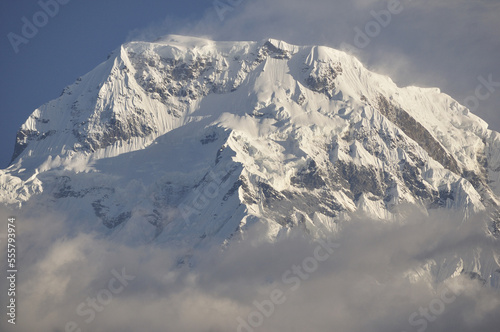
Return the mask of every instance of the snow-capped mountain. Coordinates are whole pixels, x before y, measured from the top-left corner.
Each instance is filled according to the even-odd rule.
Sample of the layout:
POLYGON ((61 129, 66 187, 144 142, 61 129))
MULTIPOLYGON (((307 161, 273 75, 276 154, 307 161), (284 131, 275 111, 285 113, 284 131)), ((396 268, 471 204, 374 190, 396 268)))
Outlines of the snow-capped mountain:
MULTIPOLYGON (((113 52, 105 62, 64 89, 60 97, 36 109, 20 129, 11 166, 0 172, 0 203, 19 208, 28 202, 70 215, 76 226, 110 231, 139 241, 148 240, 197 246, 209 241, 223 243, 235 237, 242 238, 250 225, 260 223, 266 226, 261 238, 270 240, 293 227, 300 227, 315 237, 334 230, 355 211, 388 222, 398 222, 410 204, 425 212, 440 208, 463 212, 464 222, 474 213, 485 211, 492 216, 485 232, 496 238, 500 231, 500 134, 488 129, 488 124, 436 88, 398 87, 389 78, 369 71, 355 58, 343 52, 320 46, 296 46, 272 39, 259 42, 220 42, 181 36, 168 36, 155 42, 129 42, 113 52)), ((499 257, 485 254, 486 258, 454 258, 455 262, 439 272, 443 279, 460 270, 485 276, 499 268, 499 257)))

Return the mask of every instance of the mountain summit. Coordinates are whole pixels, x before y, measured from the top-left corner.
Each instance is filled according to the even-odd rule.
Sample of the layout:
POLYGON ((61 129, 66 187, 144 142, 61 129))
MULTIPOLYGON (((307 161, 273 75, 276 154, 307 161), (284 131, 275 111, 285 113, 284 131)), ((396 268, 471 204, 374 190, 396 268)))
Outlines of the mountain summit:
POLYGON ((369 71, 355 58, 343 52, 320 46, 296 46, 272 39, 256 42, 219 42, 203 39, 172 35, 153 42, 129 42, 113 52, 106 61, 64 89, 60 97, 36 109, 18 131, 15 151, 10 167, 0 171, 0 203, 20 207, 29 201, 69 214, 75 224, 158 241, 196 246, 208 241, 224 242, 243 235, 251 224, 263 224, 262 238, 271 239, 297 226, 314 236, 334 230, 355 211, 386 222, 399 221, 409 205, 425 212, 439 208, 462 212, 465 221, 474 213, 486 211, 492 216, 486 232, 496 238, 500 231, 500 133, 489 130, 487 124, 449 96, 434 88, 398 87, 387 77, 369 71))

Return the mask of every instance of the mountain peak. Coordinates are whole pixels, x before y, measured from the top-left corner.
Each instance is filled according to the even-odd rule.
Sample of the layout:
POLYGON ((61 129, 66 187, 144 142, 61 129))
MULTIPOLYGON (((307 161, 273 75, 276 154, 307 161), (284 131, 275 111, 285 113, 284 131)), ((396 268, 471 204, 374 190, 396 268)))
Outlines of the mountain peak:
MULTIPOLYGON (((155 231, 169 237, 188 220, 195 219, 196 231, 226 238, 239 233, 247 220, 266 219, 272 236, 299 221, 311 232, 318 232, 356 211, 363 211, 389 221, 398 217, 397 207, 402 204, 413 204, 423 210, 438 208, 458 209, 466 215, 488 209, 498 210, 500 191, 500 142, 498 134, 487 129, 487 124, 451 98, 437 90, 413 87, 399 88, 388 77, 368 71, 357 59, 343 52, 321 46, 296 46, 272 38, 257 42, 220 42, 201 38, 170 35, 153 42, 130 42, 125 44, 106 61, 65 89, 60 97, 36 109, 19 131, 13 164, 3 172, 4 186, 16 184, 2 201, 19 204, 43 194, 58 197, 57 202, 81 202, 76 196, 88 201, 89 210, 109 228, 146 215, 155 231), (194 191, 210 187, 218 187, 214 205, 193 209, 194 191), (131 183, 141 184, 134 192, 143 198, 139 201, 126 193, 131 183), (87 185, 106 174, 113 175, 102 184, 87 185), (209 181, 209 174, 221 174, 217 181, 209 181), (223 218, 214 206, 225 206, 223 218), (167 223, 173 229, 164 233, 167 223), (112 195, 105 188, 115 188, 112 195), (184 210, 172 206, 189 206, 184 210)), ((498 232, 498 223, 494 220, 489 231, 498 232)))

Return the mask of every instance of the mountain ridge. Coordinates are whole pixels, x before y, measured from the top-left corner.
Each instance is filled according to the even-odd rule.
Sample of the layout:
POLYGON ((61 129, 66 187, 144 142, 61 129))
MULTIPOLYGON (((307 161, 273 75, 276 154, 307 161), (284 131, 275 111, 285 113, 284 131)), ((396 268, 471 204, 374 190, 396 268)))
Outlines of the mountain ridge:
MULTIPOLYGON (((208 241, 224 242, 243 235, 251 224, 264 224, 267 230, 261 236, 270 240, 299 226, 315 238, 334 230, 355 211, 388 222, 399 221, 402 215, 400 207, 410 204, 425 212, 438 208, 463 212, 465 222, 474 214, 488 211, 492 219, 485 231, 493 238, 500 233, 500 134, 490 130, 486 123, 450 97, 435 88, 397 87, 390 78, 369 71, 355 58, 343 52, 320 46, 296 46, 272 39, 256 42, 217 42, 204 39, 170 35, 153 43, 129 42, 110 55, 109 59, 65 89, 59 98, 36 109, 19 131, 12 163, 6 170, 0 170, 1 203, 19 207, 29 201, 47 204, 55 210, 71 211, 73 219, 92 228, 114 230, 132 238, 141 237, 161 242, 199 246, 208 241)), ((467 271, 483 274, 494 268, 491 264, 478 270, 471 261, 467 271)), ((444 274, 449 276, 456 272, 452 266, 444 274)))

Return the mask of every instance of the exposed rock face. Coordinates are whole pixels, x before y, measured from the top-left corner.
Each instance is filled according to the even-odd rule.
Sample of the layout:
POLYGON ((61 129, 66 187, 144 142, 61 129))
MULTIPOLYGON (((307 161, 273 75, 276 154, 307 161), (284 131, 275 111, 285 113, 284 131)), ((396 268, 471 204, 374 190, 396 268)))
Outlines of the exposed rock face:
POLYGON ((440 163, 444 167, 457 174, 461 173, 457 162, 430 133, 428 130, 419 123, 404 110, 393 105, 383 96, 379 96, 378 103, 378 110, 392 122, 397 126, 402 129, 407 136, 414 140, 434 159, 440 163))
POLYGON ((55 134, 57 132, 54 130, 48 130, 50 131, 40 133, 40 132, 33 130, 24 130, 22 129, 17 132, 16 141, 14 151, 11 162, 15 160, 26 148, 31 141, 40 141, 45 139, 50 136, 55 134))
POLYGON ((80 150, 92 152, 104 148, 111 146, 116 143, 130 140, 135 137, 146 137, 157 131, 157 129, 152 122, 145 114, 144 110, 136 109, 127 114, 127 118, 123 118, 119 115, 113 113, 109 116, 109 120, 106 121, 102 130, 95 133, 89 130, 89 123, 82 123, 74 126, 73 133, 80 144, 80 146, 74 150, 80 150))
POLYGON ((336 86, 335 81, 338 76, 342 74, 342 68, 340 63, 324 62, 316 62, 313 67, 309 69, 309 74, 306 79, 306 85, 312 90, 327 95, 331 100, 335 97, 342 98, 342 93, 340 92, 338 93, 338 97, 335 91, 336 86))
POLYGON ((122 212, 115 216, 110 216, 110 208, 103 204, 101 200, 98 200, 94 202, 93 201, 92 206, 95 212, 96 216, 100 218, 105 226, 111 229, 129 220, 132 215, 130 211, 122 212))
POLYGON ((325 183, 321 176, 321 175, 314 160, 311 160, 307 168, 298 172, 297 175, 291 178, 291 183, 295 186, 312 190, 321 188, 325 186, 325 183))

